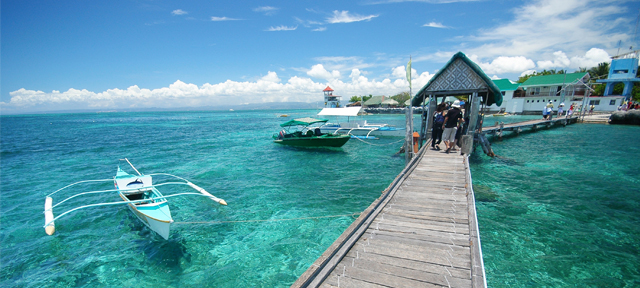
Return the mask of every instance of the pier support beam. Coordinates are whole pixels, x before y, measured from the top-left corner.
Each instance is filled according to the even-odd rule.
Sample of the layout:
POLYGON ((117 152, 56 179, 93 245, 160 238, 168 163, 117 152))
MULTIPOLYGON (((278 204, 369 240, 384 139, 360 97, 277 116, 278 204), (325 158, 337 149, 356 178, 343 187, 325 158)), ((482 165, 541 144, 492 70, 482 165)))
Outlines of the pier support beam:
POLYGON ((413 152, 413 122, 412 107, 410 106, 408 107, 407 107, 405 112, 406 128, 405 149, 405 157, 406 163, 407 165, 412 158, 414 153, 413 152))
POLYGON ((461 153, 467 155, 471 153, 473 144, 474 135, 476 131, 476 127, 481 127, 481 124, 478 119, 480 103, 480 97, 478 97, 478 91, 472 93, 471 98, 471 104, 469 116, 469 121, 466 135, 463 135, 461 139, 461 153))

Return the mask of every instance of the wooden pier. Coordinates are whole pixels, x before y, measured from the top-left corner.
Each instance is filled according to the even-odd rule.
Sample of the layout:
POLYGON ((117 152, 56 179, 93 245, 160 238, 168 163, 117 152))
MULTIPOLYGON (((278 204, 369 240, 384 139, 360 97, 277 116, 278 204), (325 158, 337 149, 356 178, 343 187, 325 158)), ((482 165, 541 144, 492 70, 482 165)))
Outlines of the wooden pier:
POLYGON ((446 154, 442 151, 426 150, 430 147, 426 144, 389 187, 382 196, 373 202, 361 215, 299 278, 291 287, 486 287, 476 215, 475 203, 467 157, 456 153, 446 154))
MULTIPOLYGON (((575 123, 578 121, 578 117, 560 117, 558 118, 553 118, 550 120, 539 119, 507 124, 502 124, 496 121, 497 124, 493 126, 483 127, 482 132, 486 134, 492 134, 495 136, 501 137, 503 132, 508 131, 512 131, 518 134, 527 128, 535 131, 540 128, 546 127, 550 127, 554 125, 561 125, 566 126, 566 125, 575 123)), ((485 117, 485 122, 490 123, 489 119, 485 117)), ((501 117, 495 117, 497 121, 501 117)))

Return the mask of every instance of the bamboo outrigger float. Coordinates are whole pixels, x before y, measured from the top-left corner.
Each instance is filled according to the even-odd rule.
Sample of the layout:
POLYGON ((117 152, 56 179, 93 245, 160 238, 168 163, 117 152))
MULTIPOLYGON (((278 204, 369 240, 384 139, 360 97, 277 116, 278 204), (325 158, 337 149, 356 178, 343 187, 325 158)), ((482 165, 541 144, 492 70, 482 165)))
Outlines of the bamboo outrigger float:
POLYGON ((216 202, 222 205, 227 205, 226 201, 216 197, 209 193, 204 189, 183 178, 174 175, 163 173, 158 173, 146 175, 141 174, 126 158, 122 160, 127 162, 138 175, 129 174, 118 167, 116 175, 113 179, 91 180, 80 181, 66 186, 46 196, 44 209, 45 219, 45 224, 44 226, 46 234, 53 235, 55 231, 55 220, 70 213, 81 209, 100 206, 127 204, 129 208, 136 216, 143 223, 152 230, 162 236, 165 240, 169 238, 170 230, 170 226, 173 221, 170 210, 168 205, 167 198, 190 195, 207 197, 216 202), (80 206, 67 211, 54 218, 53 209, 71 199, 79 196, 99 193, 116 193, 121 197, 123 201, 91 204, 80 206), (53 205, 53 201, 52 196, 57 193, 72 186, 83 183, 94 182, 105 182, 108 181, 114 181, 115 189, 82 192, 69 197, 53 205), (181 193, 164 196, 156 187, 167 185, 187 185, 200 193, 181 193), (169 182, 153 185, 151 177, 155 175, 159 175, 173 177, 185 182, 169 182))

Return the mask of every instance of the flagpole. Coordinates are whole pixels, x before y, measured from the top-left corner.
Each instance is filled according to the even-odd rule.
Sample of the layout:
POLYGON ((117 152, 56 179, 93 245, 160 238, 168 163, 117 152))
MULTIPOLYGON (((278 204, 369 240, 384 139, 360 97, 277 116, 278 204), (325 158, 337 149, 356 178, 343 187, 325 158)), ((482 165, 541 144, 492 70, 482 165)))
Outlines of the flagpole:
MULTIPOLYGON (((405 122, 406 120, 405 127, 406 131, 405 147, 405 159, 407 165, 411 159, 414 153, 413 150, 413 120, 412 122, 413 117, 412 113, 411 100, 410 105, 406 108, 405 115, 405 122)), ((411 55, 410 60, 407 65, 406 70, 406 76, 409 83, 410 89, 410 98, 412 93, 411 86, 411 55)))

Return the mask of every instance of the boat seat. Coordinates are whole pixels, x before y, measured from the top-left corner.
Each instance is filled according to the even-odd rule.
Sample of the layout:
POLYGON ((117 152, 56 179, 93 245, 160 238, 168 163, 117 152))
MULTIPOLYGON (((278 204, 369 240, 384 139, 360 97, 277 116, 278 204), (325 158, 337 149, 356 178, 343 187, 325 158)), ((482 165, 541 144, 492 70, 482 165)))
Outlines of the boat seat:
POLYGON ((310 136, 308 137, 313 136, 313 131, 309 130, 306 132, 306 136, 310 136))
POLYGON ((315 128, 314 132, 315 134, 315 136, 321 136, 322 134, 320 128, 315 128))

